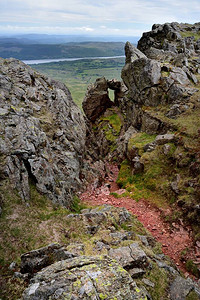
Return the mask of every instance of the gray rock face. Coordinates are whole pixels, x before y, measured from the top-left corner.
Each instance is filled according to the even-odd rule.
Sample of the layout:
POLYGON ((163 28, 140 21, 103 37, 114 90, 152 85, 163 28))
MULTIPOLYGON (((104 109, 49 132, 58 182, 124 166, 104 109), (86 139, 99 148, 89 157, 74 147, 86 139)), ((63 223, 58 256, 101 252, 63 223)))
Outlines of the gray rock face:
POLYGON ((26 253, 21 256, 21 273, 33 273, 40 270, 45 267, 57 261, 58 261, 70 258, 77 256, 77 255, 68 251, 67 248, 60 245, 56 243, 54 243, 42 248, 35 250, 29 251, 31 252, 26 253))
POLYGON ((142 58, 146 58, 146 56, 138 49, 129 42, 128 41, 125 45, 125 50, 126 60, 126 64, 131 63, 137 59, 142 58))
POLYGON ((116 249, 110 249, 108 253, 112 258, 117 260, 125 269, 129 270, 129 269, 145 267, 148 265, 147 257, 143 250, 139 247, 138 243, 134 243, 129 246, 125 247, 121 247, 116 249))
POLYGON ((9 176, 12 185, 18 190, 20 195, 25 201, 29 200, 30 195, 29 184, 29 180, 36 185, 37 189, 48 196, 54 203, 58 203, 62 205, 69 206, 73 194, 80 185, 79 176, 85 140, 85 123, 80 109, 76 106, 71 97, 70 93, 64 84, 57 82, 39 74, 23 63, 17 60, 13 59, 6 60, 0 59, 0 146, 1 165, 0 170, 1 176, 9 176))
POLYGON ((186 299, 187 295, 194 289, 194 283, 192 281, 188 280, 185 279, 179 276, 178 275, 174 281, 171 286, 170 291, 171 300, 182 300, 186 299))
POLYGON ((95 256, 95 257, 80 256, 80 257, 70 259, 55 263, 40 272, 33 278, 30 286, 25 291, 23 295, 23 300, 50 299, 89 299, 93 300, 104 299, 138 299, 145 300, 146 296, 142 292, 136 285, 128 273, 117 263, 108 257, 95 256))
POLYGON ((157 24, 153 24, 151 32, 145 32, 141 38, 138 43, 138 49, 144 53, 149 57, 155 52, 155 48, 158 51, 162 49, 170 54, 171 58, 179 53, 183 53, 187 55, 193 55, 199 48, 199 44, 198 39, 196 42, 192 35, 199 32, 200 27, 200 23, 191 24, 187 24, 172 22, 174 23, 157 24), (187 37, 184 37, 184 33, 187 33, 187 37))
POLYGON ((163 145, 167 143, 173 142, 177 139, 176 138, 174 134, 163 134, 165 135, 160 135, 156 136, 155 143, 159 145, 163 145))
POLYGON ((160 294, 160 299, 183 299, 194 287, 198 296, 198 287, 195 289, 195 283, 180 277, 178 272, 169 261, 163 253, 159 255, 154 253, 154 249, 156 241, 150 235, 135 235, 135 217, 131 216, 126 209, 104 205, 93 209, 83 209, 80 215, 75 214, 68 216, 69 227, 79 224, 80 235, 77 241, 69 244, 62 247, 57 244, 51 244, 46 247, 29 252, 22 256, 24 267, 33 265, 42 267, 44 268, 35 274, 27 274, 15 273, 16 277, 26 280, 30 279, 28 288, 23 293, 22 299, 27 300, 60 299, 98 299, 123 299, 127 300, 132 299, 154 299, 155 292, 160 288, 159 284, 163 284, 163 276, 168 279, 166 283, 165 294, 160 294), (88 224, 99 227, 98 231, 92 234, 92 238, 84 239, 88 224), (50 265, 40 264, 44 262, 46 257, 50 258, 50 265), (122 229, 126 225, 129 229, 129 232, 122 229), (139 280, 140 287, 135 284, 139 280), (159 273, 155 277, 155 272, 159 273), (83 236, 83 240, 79 239, 83 236))
POLYGON ((191 97, 189 96, 197 90, 191 87, 190 82, 187 75, 181 68, 169 66, 169 65, 162 66, 161 63, 155 60, 144 58, 139 59, 135 60, 131 63, 127 63, 122 70, 122 78, 129 91, 129 96, 134 102, 140 104, 138 105, 156 106, 160 104, 173 103, 177 101, 185 101, 185 99, 191 97))

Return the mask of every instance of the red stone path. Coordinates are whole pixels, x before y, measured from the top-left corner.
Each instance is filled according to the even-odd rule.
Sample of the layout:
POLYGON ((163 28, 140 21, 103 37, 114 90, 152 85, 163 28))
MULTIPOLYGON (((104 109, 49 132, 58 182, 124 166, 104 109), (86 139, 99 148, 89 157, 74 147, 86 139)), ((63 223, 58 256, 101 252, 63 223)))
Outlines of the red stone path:
POLYGON ((198 265, 200 265, 200 245, 194 245, 191 237, 191 233, 189 228, 183 227, 183 224, 178 224, 174 223, 170 224, 165 222, 163 218, 164 215, 170 215, 170 208, 161 211, 161 210, 153 206, 146 201, 141 199, 138 203, 132 199, 128 197, 116 198, 112 195, 110 195, 110 192, 115 192, 121 195, 125 190, 119 188, 116 183, 118 172, 118 167, 113 165, 109 166, 110 174, 104 186, 97 188, 90 186, 87 191, 86 191, 80 195, 81 200, 86 203, 90 205, 98 205, 107 204, 112 205, 118 207, 124 207, 137 217, 139 221, 143 224, 146 229, 154 236, 156 240, 162 244, 162 248, 163 252, 171 258, 180 269, 184 272, 186 276, 190 276, 189 275, 185 268, 184 261, 181 260, 181 253, 184 249, 188 248, 186 259, 191 259, 198 265), (108 184, 111 186, 108 188, 108 184))

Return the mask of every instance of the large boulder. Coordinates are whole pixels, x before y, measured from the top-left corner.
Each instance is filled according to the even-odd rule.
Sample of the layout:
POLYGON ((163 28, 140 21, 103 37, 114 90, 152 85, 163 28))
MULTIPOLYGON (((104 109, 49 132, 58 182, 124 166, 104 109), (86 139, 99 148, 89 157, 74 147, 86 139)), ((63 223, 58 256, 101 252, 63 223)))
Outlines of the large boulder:
POLYGON ((23 63, 15 59, 0 59, 0 151, 1 160, 0 171, 0 176, 4 178, 8 176, 13 187, 17 189, 22 199, 26 201, 30 200, 30 194, 29 181, 37 187, 38 191, 46 195, 54 202, 62 205, 69 206, 74 192, 80 187, 79 175, 82 162, 82 158, 85 141, 85 124, 83 116, 80 110, 73 101, 70 93, 66 86, 47 77, 38 73, 23 63))
POLYGON ((139 299, 143 300, 147 299, 143 292, 138 288, 136 284, 130 276, 117 262, 106 256, 97 256, 93 257, 83 256, 66 260, 64 260, 56 263, 44 269, 33 278, 30 285, 23 294, 23 300, 56 299, 89 299, 93 300, 102 299, 139 299))

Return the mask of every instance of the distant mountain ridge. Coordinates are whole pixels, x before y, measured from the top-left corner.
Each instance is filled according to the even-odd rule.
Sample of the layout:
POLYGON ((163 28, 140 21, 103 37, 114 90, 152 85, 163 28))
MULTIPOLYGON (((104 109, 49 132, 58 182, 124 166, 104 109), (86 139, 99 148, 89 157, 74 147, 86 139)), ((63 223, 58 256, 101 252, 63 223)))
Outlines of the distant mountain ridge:
POLYGON ((17 41, 24 44, 58 44, 74 42, 78 43, 85 42, 98 42, 96 41, 103 42, 126 42, 127 40, 131 42, 132 43, 137 43, 140 37, 138 36, 99 36, 77 35, 60 35, 38 34, 19 34, 17 35, 0 35, 0 42, 17 41))

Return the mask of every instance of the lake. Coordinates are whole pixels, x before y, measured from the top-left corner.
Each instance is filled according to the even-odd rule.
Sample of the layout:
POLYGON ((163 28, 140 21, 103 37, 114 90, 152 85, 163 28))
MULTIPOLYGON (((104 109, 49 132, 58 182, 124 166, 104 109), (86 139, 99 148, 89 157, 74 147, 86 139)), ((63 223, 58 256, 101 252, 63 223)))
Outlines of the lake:
POLYGON ((107 59, 118 58, 122 58, 126 56, 111 56, 109 57, 91 57, 75 58, 68 58, 48 59, 32 60, 22 60, 24 63, 29 65, 36 64, 42 64, 55 62, 68 61, 74 61, 88 59, 107 59))

